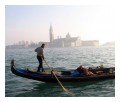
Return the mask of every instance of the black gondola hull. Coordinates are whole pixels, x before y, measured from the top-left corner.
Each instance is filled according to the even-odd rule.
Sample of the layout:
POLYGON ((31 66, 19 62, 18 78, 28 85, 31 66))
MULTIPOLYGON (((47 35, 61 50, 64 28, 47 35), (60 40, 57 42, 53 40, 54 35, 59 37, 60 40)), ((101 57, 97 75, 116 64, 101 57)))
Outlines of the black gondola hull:
MULTIPOLYGON (((77 82, 92 81, 102 80, 111 79, 115 79, 115 72, 109 73, 109 69, 110 70, 109 68, 105 68, 101 70, 105 70, 103 71, 106 72, 100 75, 94 74, 96 75, 88 76, 81 76, 83 77, 79 76, 75 77, 68 75, 56 75, 58 79, 62 82, 77 82)), ((11 62, 11 69, 12 73, 18 76, 20 76, 26 78, 35 80, 45 82, 57 82, 56 78, 54 77, 52 73, 50 74, 44 74, 41 72, 32 72, 25 69, 17 68, 15 68, 14 62, 15 61, 11 62)), ((111 68, 113 70, 116 68, 111 68)), ((96 69, 93 71, 97 70, 99 69, 96 69)), ((65 74, 65 71, 64 72, 65 74)))

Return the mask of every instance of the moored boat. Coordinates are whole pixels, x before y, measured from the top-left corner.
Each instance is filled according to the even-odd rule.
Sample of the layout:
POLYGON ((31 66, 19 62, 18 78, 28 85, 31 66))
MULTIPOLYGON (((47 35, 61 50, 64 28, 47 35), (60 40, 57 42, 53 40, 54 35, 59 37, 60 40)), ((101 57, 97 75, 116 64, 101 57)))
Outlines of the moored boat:
POLYGON ((74 70, 68 71, 54 71, 38 72, 28 69, 18 68, 15 67, 14 60, 12 60, 11 63, 11 69, 12 73, 18 76, 20 76, 26 78, 35 80, 45 82, 57 82, 57 81, 53 74, 51 73, 55 72, 54 73, 61 82, 78 82, 89 81, 102 80, 111 79, 115 79, 115 67, 106 68, 102 67, 104 68, 90 68, 89 70, 95 74, 93 75, 87 76, 83 76, 75 75, 75 70, 73 71, 74 70), (98 73, 99 72, 101 73, 98 73))

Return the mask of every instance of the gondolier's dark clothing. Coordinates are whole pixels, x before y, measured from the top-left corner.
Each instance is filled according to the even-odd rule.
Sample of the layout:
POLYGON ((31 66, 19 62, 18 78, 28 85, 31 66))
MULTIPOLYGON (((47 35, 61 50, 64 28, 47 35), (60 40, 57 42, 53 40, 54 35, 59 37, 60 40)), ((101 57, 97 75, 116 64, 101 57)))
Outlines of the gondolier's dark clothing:
POLYGON ((39 64, 37 72, 41 71, 39 70, 42 69, 42 73, 44 71, 43 66, 43 61, 44 57, 43 52, 43 48, 39 47, 35 49, 35 52, 37 52, 37 58, 39 62, 39 64))
POLYGON ((43 66, 42 57, 41 56, 37 56, 37 58, 39 62, 39 64, 37 72, 40 72, 40 69, 42 69, 42 73, 44 71, 43 66))

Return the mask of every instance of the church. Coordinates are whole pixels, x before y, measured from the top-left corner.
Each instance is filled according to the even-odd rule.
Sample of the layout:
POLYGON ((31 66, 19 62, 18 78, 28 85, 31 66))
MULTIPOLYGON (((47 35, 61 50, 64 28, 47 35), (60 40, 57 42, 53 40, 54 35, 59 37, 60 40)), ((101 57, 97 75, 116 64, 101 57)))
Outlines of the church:
POLYGON ((81 46, 81 39, 78 37, 71 37, 69 33, 67 33, 65 38, 62 38, 60 37, 56 39, 54 39, 53 28, 52 30, 52 25, 50 25, 49 33, 50 39, 49 47, 77 47, 81 46))

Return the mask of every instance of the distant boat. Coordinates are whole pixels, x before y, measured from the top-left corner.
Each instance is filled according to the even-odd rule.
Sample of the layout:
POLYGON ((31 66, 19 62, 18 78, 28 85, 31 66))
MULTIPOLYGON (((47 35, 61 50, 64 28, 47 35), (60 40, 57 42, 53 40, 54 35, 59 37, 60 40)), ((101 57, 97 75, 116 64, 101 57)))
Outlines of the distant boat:
MULTIPOLYGON (((91 68, 90 71, 92 71, 94 73, 98 72, 96 71, 100 71, 103 73, 99 74, 95 74, 90 76, 76 76, 71 73, 75 72, 73 70, 71 71, 53 71, 54 73, 61 82, 80 82, 89 81, 102 80, 111 79, 115 79, 115 67, 112 67, 108 68, 91 68)), ((57 82, 56 78, 53 75, 50 71, 44 72, 37 72, 29 69, 17 68, 16 68, 14 64, 14 60, 12 60, 11 63, 11 69, 12 73, 18 76, 20 76, 26 78, 35 80, 45 82, 57 82)))

